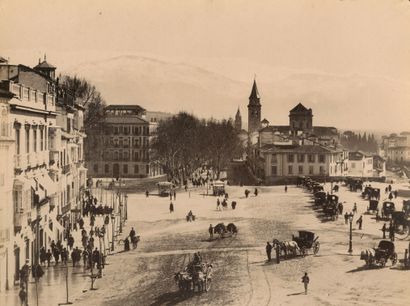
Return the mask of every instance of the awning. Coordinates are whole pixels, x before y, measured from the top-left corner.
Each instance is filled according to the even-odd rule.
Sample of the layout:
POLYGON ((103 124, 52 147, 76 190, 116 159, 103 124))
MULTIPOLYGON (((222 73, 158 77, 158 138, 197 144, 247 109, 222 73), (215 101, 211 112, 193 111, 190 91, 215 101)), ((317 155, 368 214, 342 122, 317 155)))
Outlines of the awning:
POLYGON ((47 196, 52 196, 52 195, 57 193, 58 192, 58 188, 57 183, 52 180, 48 174, 44 174, 36 177, 36 178, 39 183, 40 190, 41 189, 46 190, 47 196))

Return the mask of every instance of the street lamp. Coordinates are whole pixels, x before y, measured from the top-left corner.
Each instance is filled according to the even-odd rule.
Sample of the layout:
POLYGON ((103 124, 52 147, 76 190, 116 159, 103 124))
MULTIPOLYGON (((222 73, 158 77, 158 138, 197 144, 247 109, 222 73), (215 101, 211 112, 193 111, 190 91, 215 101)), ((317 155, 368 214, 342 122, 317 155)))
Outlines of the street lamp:
POLYGON ((351 255, 353 251, 352 248, 352 227, 353 219, 353 215, 351 212, 348 216, 348 219, 350 224, 350 228, 349 243, 349 248, 348 253, 351 255))

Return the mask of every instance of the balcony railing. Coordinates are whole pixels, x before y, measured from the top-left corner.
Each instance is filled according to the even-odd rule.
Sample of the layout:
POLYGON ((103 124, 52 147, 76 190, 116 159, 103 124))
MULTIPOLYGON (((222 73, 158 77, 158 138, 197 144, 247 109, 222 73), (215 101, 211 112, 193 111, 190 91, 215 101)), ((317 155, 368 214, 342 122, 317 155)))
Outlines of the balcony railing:
POLYGON ((23 221, 23 216, 24 210, 22 209, 14 213, 14 228, 15 232, 17 232, 21 230, 23 221))

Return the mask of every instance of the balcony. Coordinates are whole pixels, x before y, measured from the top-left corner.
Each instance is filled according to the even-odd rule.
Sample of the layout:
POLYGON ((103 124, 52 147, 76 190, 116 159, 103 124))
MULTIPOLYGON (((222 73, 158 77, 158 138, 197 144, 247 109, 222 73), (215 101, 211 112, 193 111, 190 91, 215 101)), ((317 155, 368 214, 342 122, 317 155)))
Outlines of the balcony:
POLYGON ((68 212, 70 211, 71 207, 71 203, 68 203, 68 204, 62 207, 62 215, 64 215, 68 212))
POLYGON ((23 217, 24 211, 23 209, 19 209, 21 210, 17 212, 14 212, 14 229, 15 233, 21 231, 23 222, 23 217))
POLYGON ((62 167, 62 174, 68 174, 71 170, 71 166, 68 164, 63 166, 62 167))

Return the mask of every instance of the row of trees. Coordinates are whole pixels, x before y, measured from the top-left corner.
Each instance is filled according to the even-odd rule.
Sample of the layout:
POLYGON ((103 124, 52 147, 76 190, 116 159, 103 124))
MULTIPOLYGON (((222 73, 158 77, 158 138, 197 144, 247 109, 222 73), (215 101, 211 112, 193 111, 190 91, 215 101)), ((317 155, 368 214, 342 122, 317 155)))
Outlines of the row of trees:
POLYGON ((166 120, 159 123, 153 143, 151 156, 160 162, 169 176, 174 179, 176 178, 183 181, 195 170, 204 165, 212 167, 216 172, 218 179, 222 169, 226 168, 229 161, 233 158, 241 156, 242 152, 242 148, 240 140, 231 120, 224 120, 218 121, 213 119, 207 120, 201 120, 194 116, 185 112, 181 112, 176 115, 166 120))
POLYGON ((371 153, 377 153, 378 145, 378 144, 373 134, 367 134, 366 132, 362 135, 361 133, 357 134, 351 131, 347 131, 342 134, 340 138, 341 144, 349 149, 349 150, 354 151, 359 150, 371 153))

